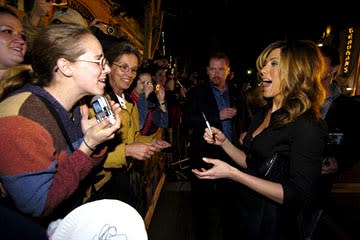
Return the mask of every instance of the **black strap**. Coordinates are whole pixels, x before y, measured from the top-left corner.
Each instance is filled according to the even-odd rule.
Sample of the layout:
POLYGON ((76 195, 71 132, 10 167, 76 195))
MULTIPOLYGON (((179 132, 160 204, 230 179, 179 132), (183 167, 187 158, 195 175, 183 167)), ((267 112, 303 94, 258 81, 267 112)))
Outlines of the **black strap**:
POLYGON ((74 150, 72 143, 69 136, 68 135, 64 126, 64 125, 59 116, 58 113, 49 100, 42 96, 36 95, 45 105, 50 112, 53 116, 57 122, 68 145, 71 151, 73 152, 74 150))

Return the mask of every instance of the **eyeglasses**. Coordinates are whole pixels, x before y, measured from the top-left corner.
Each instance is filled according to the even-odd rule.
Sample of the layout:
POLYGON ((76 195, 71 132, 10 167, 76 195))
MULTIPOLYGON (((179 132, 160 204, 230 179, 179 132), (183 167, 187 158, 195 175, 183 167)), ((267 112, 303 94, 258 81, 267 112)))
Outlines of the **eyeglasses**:
POLYGON ((104 57, 103 58, 98 60, 94 59, 95 60, 83 59, 78 59, 74 61, 79 61, 86 62, 95 63, 99 65, 102 69, 103 70, 105 70, 106 65, 110 64, 109 63, 108 60, 104 57))
POLYGON ((133 74, 134 75, 136 75, 138 70, 134 68, 130 68, 127 64, 121 64, 114 62, 113 63, 113 64, 120 68, 121 71, 126 73, 130 73, 129 72, 133 74))

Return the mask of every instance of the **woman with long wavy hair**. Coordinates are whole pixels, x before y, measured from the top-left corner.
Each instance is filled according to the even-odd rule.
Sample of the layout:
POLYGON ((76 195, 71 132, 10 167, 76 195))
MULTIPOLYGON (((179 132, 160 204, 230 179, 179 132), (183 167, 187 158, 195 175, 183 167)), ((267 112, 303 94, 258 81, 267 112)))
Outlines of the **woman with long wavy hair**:
POLYGON ((228 178, 239 183, 244 187, 243 198, 237 200, 243 202, 242 214, 235 219, 239 224, 239 239, 303 239, 302 226, 302 212, 316 196, 318 182, 321 172, 321 163, 327 135, 327 127, 320 115, 320 108, 325 96, 325 91, 320 83, 325 70, 324 60, 318 48, 314 42, 305 40, 279 41, 272 43, 264 49, 257 59, 257 67, 262 84, 264 97, 268 100, 268 104, 253 117, 252 122, 244 138, 243 150, 236 148, 224 135, 220 130, 212 127, 213 137, 209 129, 205 129, 204 138, 207 142, 222 147, 227 153, 239 166, 238 168, 231 166, 225 162, 204 157, 204 161, 214 165, 209 169, 192 169, 196 176, 202 179, 228 178))

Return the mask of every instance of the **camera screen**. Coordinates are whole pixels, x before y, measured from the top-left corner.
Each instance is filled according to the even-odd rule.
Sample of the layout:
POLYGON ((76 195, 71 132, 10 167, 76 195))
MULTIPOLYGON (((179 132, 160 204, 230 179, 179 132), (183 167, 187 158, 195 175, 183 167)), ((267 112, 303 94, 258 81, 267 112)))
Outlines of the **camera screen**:
POLYGON ((102 111, 101 105, 100 105, 98 101, 95 101, 92 106, 96 114, 97 113, 98 113, 102 111))

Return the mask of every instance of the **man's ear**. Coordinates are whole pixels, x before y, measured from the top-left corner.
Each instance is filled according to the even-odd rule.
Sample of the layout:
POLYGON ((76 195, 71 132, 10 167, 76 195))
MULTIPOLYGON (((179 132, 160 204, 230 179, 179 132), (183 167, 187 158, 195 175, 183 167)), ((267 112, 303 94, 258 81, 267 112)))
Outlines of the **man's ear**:
POLYGON ((70 61, 64 58, 59 58, 57 61, 57 66, 58 70, 56 71, 59 71, 64 75, 67 77, 71 77, 73 73, 73 63, 70 61))

